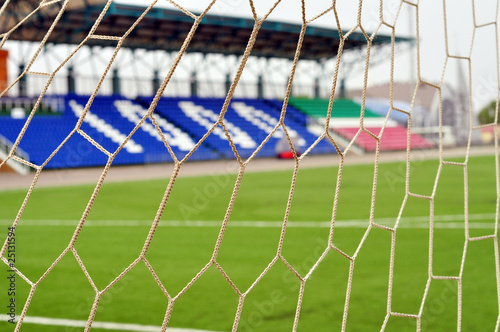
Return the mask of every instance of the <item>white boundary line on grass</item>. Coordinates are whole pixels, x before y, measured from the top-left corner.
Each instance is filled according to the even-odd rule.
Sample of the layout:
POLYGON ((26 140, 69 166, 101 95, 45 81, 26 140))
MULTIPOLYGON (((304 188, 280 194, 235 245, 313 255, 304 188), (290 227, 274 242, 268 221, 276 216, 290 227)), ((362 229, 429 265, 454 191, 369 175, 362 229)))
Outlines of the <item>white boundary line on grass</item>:
MULTIPOLYGON (((122 227, 151 226, 152 220, 86 220, 85 227, 117 226, 122 227)), ((464 227, 464 215, 436 215, 434 218, 434 228, 442 228, 459 229, 464 227)), ((469 229, 494 229, 495 213, 483 213, 481 214, 469 214, 469 229), (474 220, 489 220, 492 222, 474 222, 474 220)), ((21 219, 19 225, 30 226, 76 226, 77 220, 39 219, 21 219)), ((160 227, 220 227, 222 222, 216 221, 176 221, 162 220, 159 224, 160 227)), ((270 228, 280 228, 284 225, 282 221, 230 221, 228 227, 270 228)), ((419 216, 417 217, 402 217, 399 224, 399 228, 429 228, 429 216, 419 216)), ((329 228, 332 224, 328 221, 289 221, 286 227, 307 228, 329 228)), ((366 228, 368 225, 368 219, 354 219, 350 220, 337 220, 334 227, 349 228, 366 228)), ((397 218, 375 218, 374 222, 381 225, 389 227, 393 227, 397 218)), ((0 226, 11 226, 12 220, 4 219, 0 219, 0 226)))
MULTIPOLYGON (((94 321, 91 328, 96 328, 112 330, 123 331, 157 332, 161 330, 160 326, 132 324, 108 322, 102 322, 94 321)), ((56 326, 75 327, 85 327, 88 321, 82 320, 65 319, 55 318, 38 317, 30 316, 26 316, 23 321, 23 323, 32 324, 56 326)), ((205 330, 200 330, 181 328, 167 328, 167 332, 212 332, 205 330)), ((10 317, 4 314, 2 321, 7 321, 10 317)))
MULTIPOLYGON (((111 330, 130 331, 155 332, 159 331, 162 327, 147 325, 131 324, 108 322, 94 322, 91 327, 111 330)), ((87 322, 83 320, 79 320, 26 316, 23 323, 56 326, 81 327, 85 327, 87 322)), ((152 221, 148 220, 88 220, 85 225, 90 227, 101 226, 150 226, 152 221)), ((441 228, 459 229, 464 227, 464 215, 438 215, 434 217, 434 227, 441 228)), ((169 227, 220 227, 221 222, 209 221, 162 221, 158 226, 169 227)), ((487 214, 469 214, 469 221, 478 220, 491 220, 491 222, 473 222, 469 223, 469 228, 480 229, 493 229, 496 215, 492 212, 487 214)), ((72 220, 30 220, 21 220, 21 225, 30 226, 75 226, 78 221, 72 220)), ((399 227, 404 228, 429 228, 429 216, 420 216, 418 217, 407 217, 401 218, 399 227)), ((269 228, 282 227, 282 222, 250 221, 233 221, 227 226, 240 227, 269 228)), ((335 222, 335 227, 352 228, 366 228, 368 225, 368 219, 355 219, 351 220, 340 220, 335 222)), ((326 228, 330 227, 330 222, 289 222, 287 227, 310 228, 326 228)), ((377 224, 393 227, 396 218, 379 218, 374 220, 377 224)), ((209 332, 211 331, 179 328, 168 328, 167 331, 172 332, 209 332)), ((12 220, 0 219, 0 225, 10 225, 12 220)), ((7 321, 10 317, 4 314, 2 321, 7 321)))

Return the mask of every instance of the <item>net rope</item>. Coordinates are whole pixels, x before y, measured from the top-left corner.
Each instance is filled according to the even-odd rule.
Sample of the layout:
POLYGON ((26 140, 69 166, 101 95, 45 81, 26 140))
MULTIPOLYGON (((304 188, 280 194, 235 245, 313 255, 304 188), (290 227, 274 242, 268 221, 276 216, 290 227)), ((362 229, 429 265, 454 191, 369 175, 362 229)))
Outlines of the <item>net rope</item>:
MULTIPOLYGON (((47 77, 47 82, 16 140, 6 160, 2 161, 1 167, 10 159, 29 166, 35 170, 32 182, 12 224, 13 230, 22 224, 21 217, 40 176, 46 165, 74 135, 80 135, 102 152, 109 157, 104 167, 68 245, 38 280, 31 280, 19 270, 15 271, 31 288, 14 331, 20 330, 33 297, 40 284, 66 255, 73 255, 95 293, 94 301, 90 310, 85 331, 90 331, 102 297, 138 264, 144 264, 169 303, 160 329, 165 332, 174 312, 175 304, 204 274, 212 266, 217 269, 239 298, 235 313, 232 330, 237 332, 245 305, 245 300, 277 262, 282 261, 300 283, 292 331, 297 331, 307 282, 328 255, 339 254, 349 262, 349 268, 342 320, 342 331, 347 330, 353 280, 357 257, 372 230, 376 228, 390 233, 391 237, 387 310, 381 329, 385 329, 391 317, 407 317, 416 320, 416 330, 421 331, 422 317, 432 280, 450 280, 456 282, 458 291, 457 316, 457 330, 461 330, 463 275, 436 275, 433 270, 433 259, 434 201, 438 181, 444 164, 463 168, 465 197, 465 234, 466 240, 460 271, 464 268, 468 242, 474 241, 493 240, 497 286, 500 290, 500 274, 498 244, 498 202, 496 211, 494 232, 489 235, 474 237, 469 235, 468 201, 468 158, 470 153, 472 132, 486 126, 473 127, 472 122, 472 106, 469 107, 470 124, 469 129, 469 142, 463 163, 446 161, 443 154, 442 122, 440 124, 439 169, 431 195, 423 195, 410 191, 411 160, 410 137, 413 107, 417 93, 416 89, 409 112, 398 108, 394 104, 394 60, 396 55, 394 46, 395 30, 403 5, 415 7, 417 18, 416 23, 417 83, 431 86, 441 92, 443 77, 440 84, 427 83, 420 75, 419 2, 400 1, 393 23, 384 20, 384 2, 380 1, 379 24, 371 35, 363 28, 362 19, 363 1, 359 1, 356 26, 346 32, 339 29, 340 41, 330 93, 328 110, 324 130, 313 145, 309 146, 303 154, 298 155, 284 121, 293 83, 301 53, 308 51, 302 47, 308 25, 325 15, 333 15, 340 28, 340 19, 336 1, 316 16, 307 20, 306 1, 302 0, 302 27, 291 69, 279 121, 249 158, 243 160, 224 122, 224 118, 249 58, 261 27, 278 5, 286 0, 276 1, 264 15, 259 18, 254 2, 249 0, 254 26, 217 120, 206 133, 182 159, 178 159, 153 114, 179 63, 186 53, 202 19, 217 2, 213 0, 200 15, 196 15, 174 1, 167 1, 192 19, 192 27, 145 114, 115 151, 107 151, 80 128, 90 108, 126 39, 158 1, 153 1, 131 27, 121 36, 96 35, 96 31, 113 1, 108 1, 89 33, 71 53, 53 72, 37 72, 30 69, 45 46, 48 38, 64 13, 70 0, 43 1, 10 30, 1 34, 0 49, 14 31, 38 12, 57 3, 61 4, 61 9, 23 72, 0 95, 0 99, 26 76, 39 75, 47 77), (103 289, 97 287, 79 255, 75 245, 115 158, 134 134, 149 118, 174 162, 175 166, 142 249, 136 258, 103 289), (146 256, 176 181, 183 166, 200 146, 218 127, 222 130, 240 167, 211 257, 204 267, 176 294, 170 294, 146 256), (278 130, 282 130, 294 154, 295 164, 276 254, 266 267, 247 289, 239 289, 224 268, 218 261, 218 256, 246 168, 262 148, 278 130), (114 41, 116 46, 95 88, 83 110, 74 128, 42 165, 36 165, 15 156, 15 152, 56 75, 91 39, 114 41), (399 112, 408 115, 405 191, 402 207, 393 228, 376 223, 374 216, 381 139, 385 128, 385 124, 379 133, 372 132, 364 125, 366 97, 372 42, 382 27, 390 29, 392 33, 390 80, 390 112, 399 112), (304 276, 298 270, 286 260, 282 253, 298 173, 301 163, 321 140, 329 141, 337 150, 340 157, 328 244, 320 256, 304 276), (402 216, 403 209, 410 197, 430 201, 430 229, 428 276, 419 311, 415 313, 407 312, 396 312, 392 310, 396 237, 402 216), (349 255, 336 246, 333 241, 342 175, 346 161, 351 153, 351 147, 362 132, 368 133, 377 143, 375 158, 369 223, 353 255, 349 255), (356 31, 361 31, 366 39, 366 55, 359 131, 343 151, 328 129, 333 122, 332 111, 344 48, 344 42, 356 31)), ((452 2, 443 0, 445 37, 447 53, 446 60, 459 59, 467 62, 469 73, 471 70, 471 56, 455 56, 448 47, 447 21, 447 8, 452 2)), ((499 182, 498 143, 495 139, 495 156, 497 203, 500 190, 499 182)), ((497 32, 497 14, 494 21, 478 24, 474 13, 474 31, 485 26, 493 26, 497 32)), ((0 255, 3 262, 9 264, 5 256, 10 237, 3 244, 0 255)), ((498 33, 495 37, 496 59, 495 70, 498 81, 498 33)), ((6 0, 0 10, 1 18, 12 0, 6 0)), ((495 138, 498 134, 496 124, 498 120, 496 114, 494 123, 486 125, 494 128, 495 138)), ((472 89, 469 83, 469 101, 473 100, 472 89)), ((478 6, 477 1, 471 0, 473 10, 478 6)), ((499 330, 500 319, 497 319, 495 330, 499 330)))

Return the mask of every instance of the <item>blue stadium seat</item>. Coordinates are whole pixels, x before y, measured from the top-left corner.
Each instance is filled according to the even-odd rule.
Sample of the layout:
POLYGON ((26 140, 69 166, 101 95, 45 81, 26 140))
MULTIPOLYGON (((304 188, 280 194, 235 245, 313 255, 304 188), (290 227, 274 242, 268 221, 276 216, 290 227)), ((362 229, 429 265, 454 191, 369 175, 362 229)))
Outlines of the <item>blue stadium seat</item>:
MULTIPOLYGON (((233 99, 224 115, 224 124, 230 135, 240 156, 244 158, 249 157, 266 138, 268 134, 277 124, 281 113, 281 103, 276 101, 272 102, 254 99, 233 99)), ((221 98, 176 98, 164 97, 158 102, 157 109, 158 113, 185 130, 198 140, 202 139, 209 129, 217 122, 225 100, 221 98)), ((308 131, 305 125, 305 118, 301 114, 294 117, 285 116, 285 125, 291 133, 301 138, 302 145, 298 150, 303 151, 314 143, 317 138, 314 134, 308 131), (295 118, 301 119, 298 123, 295 118)), ((226 158, 234 158, 234 154, 221 127, 219 126, 203 141, 208 145, 219 151, 226 158)), ((284 135, 280 128, 262 147, 258 153, 257 157, 270 157, 276 155, 276 144, 284 135)), ((323 139, 310 153, 336 153, 335 147, 323 139)), ((148 105, 152 102, 152 98, 142 97, 143 102, 148 105)), ((301 113, 296 110, 292 110, 291 113, 301 113)))
MULTIPOLYGON (((110 155, 114 154, 129 134, 133 133, 129 141, 114 158, 113 165, 138 164, 173 161, 171 153, 181 160, 199 143, 198 148, 189 156, 189 160, 205 160, 225 158, 236 158, 233 149, 227 140, 226 134, 220 125, 214 128, 210 135, 204 137, 218 120, 224 103, 224 98, 161 98, 153 113, 154 121, 145 116, 153 97, 144 97, 132 100, 119 96, 96 96, 78 132, 74 130, 90 96, 68 95, 64 97, 64 109, 53 115, 34 115, 20 143, 19 147, 30 155, 30 162, 41 166, 66 139, 67 141, 52 157, 45 167, 50 168, 85 167, 105 165, 110 155), (156 127, 159 127, 170 148, 169 152, 156 127), (136 128, 137 123, 142 121, 142 125, 136 128)), ((227 130, 236 149, 242 158, 247 158, 262 144, 256 157, 271 157, 276 155, 276 145, 284 136, 280 125, 271 138, 266 136, 277 126, 281 112, 282 102, 276 101, 249 99, 233 99, 229 106, 223 120, 225 130, 227 130)), ((284 121, 286 127, 290 134, 297 137, 296 144, 300 143, 299 152, 303 151, 316 141, 317 136, 307 130, 305 117, 298 111, 289 106, 284 121)), ((0 117, 0 134, 14 143, 27 119, 14 119, 5 115, 0 117)), ((336 153, 335 148, 324 139, 309 153, 336 153)))
MULTIPOLYGON (((93 102, 85 121, 81 125, 80 129, 84 134, 89 136, 96 144, 112 154, 116 151, 127 135, 133 131, 136 123, 142 118, 146 111, 139 105, 134 102, 118 96, 97 96, 93 102)), ((42 165, 56 148, 65 140, 75 127, 80 113, 88 102, 89 96, 70 95, 65 97, 65 110, 55 115, 35 115, 21 141, 19 146, 30 155, 30 161, 37 165, 42 165)), ((131 142, 126 144, 122 150, 115 157, 113 164, 137 164, 172 161, 172 157, 150 119, 146 119, 144 124, 133 134, 131 142)), ((57 152, 47 164, 45 168, 86 167, 104 165, 109 157, 92 144, 78 132, 74 132, 65 144, 57 152)), ((183 131, 159 117, 155 118, 170 145, 171 151, 181 160, 196 143, 183 131)), ((27 119, 14 119, 3 115, 0 119, 0 133, 14 143, 27 119)), ((204 160, 217 158, 217 154, 204 146, 200 146, 194 154, 190 156, 190 160, 204 160)))

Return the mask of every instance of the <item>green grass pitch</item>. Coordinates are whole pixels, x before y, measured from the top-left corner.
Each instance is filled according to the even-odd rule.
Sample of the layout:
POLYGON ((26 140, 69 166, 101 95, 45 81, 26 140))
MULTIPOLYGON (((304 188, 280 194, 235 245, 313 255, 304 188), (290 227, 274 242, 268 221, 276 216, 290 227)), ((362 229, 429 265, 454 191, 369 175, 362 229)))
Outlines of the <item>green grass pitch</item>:
MULTIPOLYGON (((236 174, 221 174, 204 177, 180 177, 176 182, 149 250, 146 256, 169 293, 175 295, 209 262, 236 179, 236 174)), ((434 213, 440 226, 434 229, 432 264, 434 274, 441 276, 463 276, 463 294, 462 331, 488 331, 494 329, 498 314, 497 282, 495 268, 494 241, 490 239, 468 242, 463 272, 460 266, 465 244, 464 215, 464 166, 443 165, 436 189, 434 213)), ((169 179, 151 181, 104 184, 88 217, 89 225, 83 228, 75 247, 98 289, 103 289, 139 255, 169 179)), ((275 223, 283 222, 293 171, 245 173, 217 260, 240 290, 245 291, 276 255, 281 229, 275 223), (243 221, 264 221, 271 227, 244 227, 243 221)), ((31 281, 37 281, 68 243, 95 186, 36 188, 29 200, 16 233, 16 265, 31 281)), ((315 223, 331 221, 338 167, 299 170, 282 255, 303 277, 327 247, 329 229, 315 223)), ((418 314, 428 274, 429 254, 429 229, 425 221, 431 210, 430 200, 410 197, 402 210, 402 221, 396 237, 392 309, 396 312, 418 314)), ((389 231, 372 228, 356 259, 347 322, 347 331, 379 331, 386 314, 391 236, 389 231)), ((240 331, 290 331, 293 324, 300 284, 283 262, 279 260, 246 298, 240 323, 240 331)), ((341 327, 350 262, 332 249, 306 284, 298 331, 339 331, 341 327)), ((102 297, 95 320, 160 326, 167 306, 166 299, 144 264, 140 263, 102 297)), ((222 331, 230 331, 238 302, 236 294, 213 265, 175 304, 170 326, 222 331)), ((69 252, 38 287, 28 311, 28 316, 87 320, 95 293, 73 256, 69 252)), ((347 165, 343 171, 336 220, 340 221, 333 234, 333 243, 346 254, 353 255, 368 227, 374 170, 373 165, 347 165)), ((468 211, 471 225, 470 236, 493 235, 497 200, 494 156, 469 158, 468 167, 468 211)), ((422 326, 424 331, 449 331, 457 329, 458 282, 449 280, 432 280, 423 311, 422 326)), ((376 221, 392 226, 402 207, 405 188, 405 163, 385 163, 380 165, 373 213, 376 221)), ((439 164, 436 160, 420 160, 411 163, 410 192, 425 196, 432 195, 439 164)), ((2 242, 26 194, 24 190, 0 191, 0 217, 3 229, 2 242)), ((385 331, 416 331, 415 319, 392 317, 385 331)), ((30 289, 19 276, 16 280, 16 301, 18 316, 30 289)), ((81 331, 77 328, 23 324, 21 331, 81 331)), ((0 302, 5 311, 8 301, 7 266, 1 272, 0 302)), ((13 326, 3 321, 0 325, 0 331, 11 331, 13 326)))

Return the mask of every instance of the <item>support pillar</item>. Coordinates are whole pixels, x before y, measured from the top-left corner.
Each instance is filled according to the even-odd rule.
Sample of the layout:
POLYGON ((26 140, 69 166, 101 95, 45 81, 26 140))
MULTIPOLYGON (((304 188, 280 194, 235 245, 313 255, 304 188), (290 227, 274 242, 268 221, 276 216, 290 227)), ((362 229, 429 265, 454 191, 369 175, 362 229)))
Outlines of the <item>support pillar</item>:
POLYGON ((67 89, 68 93, 74 94, 76 90, 75 80, 74 75, 74 70, 73 66, 69 66, 68 68, 67 77, 67 89))
POLYGON ((190 84, 191 96, 194 97, 198 96, 198 83, 197 79, 196 74, 195 72, 192 72, 190 79, 190 84))
POLYGON ((226 73, 226 83, 225 81, 226 94, 228 93, 231 87, 232 83, 229 72, 227 75, 226 73))
POLYGON ((347 96, 345 84, 345 78, 341 78, 340 83, 340 98, 345 99, 347 96))
POLYGON ((260 75, 258 76, 257 89, 258 99, 264 99, 264 95, 263 80, 262 75, 260 75))
POLYGON ((152 94, 155 95, 159 89, 160 85, 159 74, 158 70, 154 70, 153 75, 152 86, 153 90, 152 94))
POLYGON ((319 77, 316 77, 314 83, 314 97, 317 99, 321 98, 320 97, 320 88, 319 77))
MULTIPOLYGON (((27 79, 26 75, 23 75, 19 81, 19 96, 23 97, 27 95, 27 79)), ((20 64, 19 67, 19 74, 21 75, 25 70, 25 66, 24 64, 20 64)))
POLYGON ((114 68, 112 72, 112 90, 114 95, 119 95, 121 94, 120 83, 120 78, 118 74, 118 69, 114 68))

